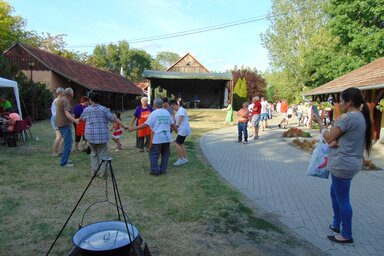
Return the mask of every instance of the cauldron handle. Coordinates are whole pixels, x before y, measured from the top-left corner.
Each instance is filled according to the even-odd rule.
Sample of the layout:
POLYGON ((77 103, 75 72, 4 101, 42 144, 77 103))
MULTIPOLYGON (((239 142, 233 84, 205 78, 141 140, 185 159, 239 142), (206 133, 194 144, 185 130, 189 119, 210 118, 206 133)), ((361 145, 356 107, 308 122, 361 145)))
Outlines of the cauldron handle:
POLYGON ((80 230, 83 226, 83 222, 86 214, 90 208, 97 204, 102 203, 106 203, 110 204, 119 208, 126 217, 128 219, 128 223, 131 224, 133 224, 132 223, 128 216, 126 212, 121 209, 121 207, 120 207, 114 203, 107 200, 101 200, 103 201, 98 201, 91 204, 87 207, 82 216, 81 221, 78 226, 80 230))

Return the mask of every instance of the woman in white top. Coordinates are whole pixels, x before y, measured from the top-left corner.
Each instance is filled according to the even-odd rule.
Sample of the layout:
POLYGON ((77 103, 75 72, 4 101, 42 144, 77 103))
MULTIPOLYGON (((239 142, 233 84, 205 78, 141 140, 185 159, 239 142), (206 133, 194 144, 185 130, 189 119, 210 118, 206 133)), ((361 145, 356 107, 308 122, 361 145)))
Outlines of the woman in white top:
POLYGON ((176 111, 177 111, 175 117, 175 126, 177 130, 178 134, 178 135, 175 141, 176 145, 176 149, 178 154, 178 160, 173 164, 177 166, 179 165, 186 164, 188 161, 186 154, 186 151, 184 146, 184 142, 187 136, 191 134, 191 130, 189 122, 188 117, 187 111, 182 107, 179 106, 176 101, 172 100, 170 103, 171 107, 176 111))
POLYGON ((62 152, 63 146, 63 139, 61 134, 58 128, 55 124, 57 107, 56 103, 59 98, 64 95, 64 89, 60 87, 58 87, 55 92, 56 97, 52 103, 51 108, 51 125, 55 132, 55 140, 53 144, 52 156, 54 156, 55 157, 60 155, 60 152, 62 152))

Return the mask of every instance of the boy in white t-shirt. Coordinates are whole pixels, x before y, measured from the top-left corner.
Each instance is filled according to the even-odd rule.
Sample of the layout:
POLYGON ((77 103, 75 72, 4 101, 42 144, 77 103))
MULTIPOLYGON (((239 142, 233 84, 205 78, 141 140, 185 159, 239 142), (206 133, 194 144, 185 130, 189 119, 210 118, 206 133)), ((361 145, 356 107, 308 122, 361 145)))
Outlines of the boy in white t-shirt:
POLYGON ((151 113, 146 121, 141 125, 132 127, 128 127, 129 132, 137 130, 142 129, 149 126, 152 130, 153 134, 152 144, 149 151, 149 155, 151 166, 151 170, 150 174, 157 176, 166 173, 170 152, 170 144, 173 140, 171 133, 171 128, 175 129, 174 125, 174 121, 170 114, 167 110, 162 107, 163 101, 160 99, 155 99, 154 104, 155 110, 151 113), (161 162, 159 166, 158 160, 161 154, 161 162))
POLYGON ((184 164, 188 162, 187 156, 186 155, 186 151, 184 146, 184 142, 187 136, 191 134, 191 130, 188 118, 188 116, 187 112, 183 107, 179 106, 175 100, 172 100, 170 103, 171 107, 176 111, 175 119, 176 125, 175 123, 176 130, 177 128, 178 135, 175 141, 176 145, 176 149, 178 154, 178 160, 173 164, 177 166, 184 164))

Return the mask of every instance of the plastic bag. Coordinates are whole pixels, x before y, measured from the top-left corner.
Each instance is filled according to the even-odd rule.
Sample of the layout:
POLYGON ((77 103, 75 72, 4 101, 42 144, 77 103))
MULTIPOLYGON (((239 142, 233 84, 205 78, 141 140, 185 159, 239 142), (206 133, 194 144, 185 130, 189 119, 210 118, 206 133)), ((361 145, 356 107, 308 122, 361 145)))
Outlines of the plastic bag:
POLYGON ((323 138, 321 135, 319 141, 312 154, 312 155, 306 174, 312 176, 328 179, 330 171, 329 170, 327 166, 328 164, 328 155, 329 149, 327 144, 323 142, 323 138))

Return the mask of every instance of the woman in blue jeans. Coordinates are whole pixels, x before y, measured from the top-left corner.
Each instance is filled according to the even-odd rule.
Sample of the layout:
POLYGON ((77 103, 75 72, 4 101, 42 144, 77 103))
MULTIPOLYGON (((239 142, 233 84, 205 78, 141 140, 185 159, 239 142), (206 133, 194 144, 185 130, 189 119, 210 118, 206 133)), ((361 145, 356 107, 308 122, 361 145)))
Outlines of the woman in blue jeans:
POLYGON ((340 106, 344 114, 343 113, 330 130, 326 129, 318 116, 313 116, 313 120, 318 123, 323 137, 329 145, 329 157, 328 166, 331 173, 332 182, 330 191, 334 216, 333 215, 333 223, 328 227, 338 235, 327 236, 329 240, 339 243, 353 243, 352 230, 352 208, 350 202, 350 194, 351 180, 362 168, 363 163, 364 149, 369 154, 372 146, 371 139, 371 131, 372 125, 370 120, 368 107, 363 98, 359 89, 355 88, 348 88, 341 93, 340 106))

